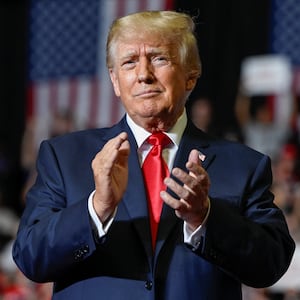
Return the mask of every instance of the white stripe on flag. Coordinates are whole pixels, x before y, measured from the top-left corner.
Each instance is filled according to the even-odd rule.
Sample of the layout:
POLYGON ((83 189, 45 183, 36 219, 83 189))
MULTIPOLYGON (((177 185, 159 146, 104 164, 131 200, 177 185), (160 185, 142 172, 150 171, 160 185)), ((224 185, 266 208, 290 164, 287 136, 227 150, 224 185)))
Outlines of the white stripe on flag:
POLYGON ((70 80, 68 79, 63 79, 59 81, 57 81, 57 105, 55 113, 60 112, 62 112, 68 110, 70 106, 70 80))
POLYGON ((87 127, 90 122, 89 119, 89 113, 91 105, 91 100, 92 102, 91 96, 92 84, 91 80, 85 79, 81 79, 77 87, 77 105, 76 105, 74 114, 77 121, 77 124, 80 129, 87 127))

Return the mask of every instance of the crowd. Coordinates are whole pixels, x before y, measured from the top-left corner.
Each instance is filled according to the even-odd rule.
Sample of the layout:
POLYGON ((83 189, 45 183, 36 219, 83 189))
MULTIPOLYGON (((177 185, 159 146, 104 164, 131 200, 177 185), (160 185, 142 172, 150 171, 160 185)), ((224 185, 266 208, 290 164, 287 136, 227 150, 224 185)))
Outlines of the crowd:
MULTIPOLYGON (((52 283, 46 284, 41 284, 35 283, 26 278, 16 266, 11 255, 14 238, 16 234, 19 223, 19 216, 11 209, 1 203, 1 190, 0 193, 0 300, 47 300, 51 299, 52 283)), ((23 184, 23 188, 20 195, 21 206, 24 206, 25 196, 28 189, 34 181, 36 176, 35 169, 35 162, 38 149, 38 144, 36 140, 36 128, 34 119, 28 119, 23 137, 21 156, 22 171, 24 179, 23 184)), ((70 132, 76 129, 76 123, 71 111, 61 111, 63 112, 54 113, 49 127, 49 131, 45 134, 44 138, 48 138, 70 132)))
MULTIPOLYGON (((296 126, 291 126, 288 133, 277 145, 279 152, 272 158, 273 168, 273 185, 272 190, 275 196, 276 203, 284 212, 292 235, 298 246, 300 242, 300 177, 299 132, 296 126)), ((52 284, 39 284, 26 279, 16 266, 11 257, 11 248, 18 225, 18 216, 10 209, 1 204, 1 193, 0 196, 0 288, 0 300, 49 300, 51 297, 51 292, 52 284)), ((300 283, 298 291, 293 285, 297 285, 297 281, 288 287, 287 284, 279 285, 279 288, 261 289, 255 289, 244 286, 244 300, 293 300, 300 299, 300 283)), ((27 175, 27 179, 24 183, 24 190, 22 194, 21 201, 25 201, 23 197, 35 178, 34 165, 37 150, 34 140, 34 123, 31 119, 27 124, 27 128, 24 134, 22 163, 24 170, 27 175)), ((204 131, 214 134, 213 119, 214 114, 212 101, 207 96, 196 98, 189 103, 188 112, 193 121, 198 127, 204 131)), ((76 129, 75 122, 70 114, 65 113, 58 115, 54 115, 52 129, 49 136, 59 135, 76 129)), ((291 267, 292 269, 294 264, 295 271, 299 271, 299 261, 293 261, 291 267)), ((265 110, 267 116, 261 116, 261 120, 267 120, 269 112, 265 110)), ((298 116, 292 114, 291 119, 291 124, 294 124, 293 119, 298 116)), ((263 134, 259 131, 256 131, 258 135, 263 134)), ((289 278, 284 281, 291 283, 289 278)), ((273 152, 267 153, 272 156, 273 152)), ((264 105, 260 103, 260 108, 264 105)), ((265 139, 264 143, 268 143, 265 139)), ((293 272, 290 276, 294 276, 293 272)))

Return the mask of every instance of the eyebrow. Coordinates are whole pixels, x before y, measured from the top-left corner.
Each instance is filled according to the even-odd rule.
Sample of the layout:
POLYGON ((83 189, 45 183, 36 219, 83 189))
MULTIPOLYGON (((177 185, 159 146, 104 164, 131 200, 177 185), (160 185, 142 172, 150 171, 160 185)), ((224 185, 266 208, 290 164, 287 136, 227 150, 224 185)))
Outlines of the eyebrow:
MULTIPOLYGON (((150 55, 165 54, 171 54, 165 48, 159 47, 157 48, 151 48, 147 51, 146 52, 146 56, 150 55)), ((128 59, 126 58, 131 58, 137 56, 139 56, 139 52, 138 52, 134 50, 129 50, 125 55, 120 57, 121 60, 128 59)))

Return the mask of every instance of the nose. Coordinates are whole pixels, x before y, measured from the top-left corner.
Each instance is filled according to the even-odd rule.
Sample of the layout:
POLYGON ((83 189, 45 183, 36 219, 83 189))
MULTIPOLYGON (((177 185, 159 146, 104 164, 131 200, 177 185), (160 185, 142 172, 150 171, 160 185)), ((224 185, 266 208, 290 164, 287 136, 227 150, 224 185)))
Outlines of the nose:
POLYGON ((153 82, 154 80, 154 76, 152 68, 151 63, 147 58, 143 58, 139 61, 139 65, 137 69, 137 78, 139 83, 145 83, 149 84, 153 82))

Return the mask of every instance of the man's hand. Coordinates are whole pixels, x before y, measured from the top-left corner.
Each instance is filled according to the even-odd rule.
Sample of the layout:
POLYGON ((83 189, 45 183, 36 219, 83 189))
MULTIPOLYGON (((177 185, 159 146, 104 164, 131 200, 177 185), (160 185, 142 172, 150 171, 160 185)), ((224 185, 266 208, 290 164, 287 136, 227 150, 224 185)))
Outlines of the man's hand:
POLYGON ((168 188, 170 188, 173 192, 177 194, 180 199, 179 201, 163 190, 161 196, 165 203, 174 209, 177 216, 185 221, 190 229, 193 231, 202 224, 207 213, 209 205, 208 192, 210 185, 210 181, 207 173, 201 165, 199 157, 199 152, 196 150, 192 150, 189 156, 186 166, 189 171, 189 174, 179 168, 174 168, 171 173, 184 184, 182 186, 172 179, 168 177, 164 181, 168 188))
POLYGON ((123 132, 107 142, 101 150, 96 155, 92 162, 92 167, 94 175, 95 187, 95 193, 93 199, 93 206, 101 222, 104 223, 114 211, 121 199, 126 189, 128 180, 128 158, 130 150, 130 146, 127 137, 127 133, 123 132))

